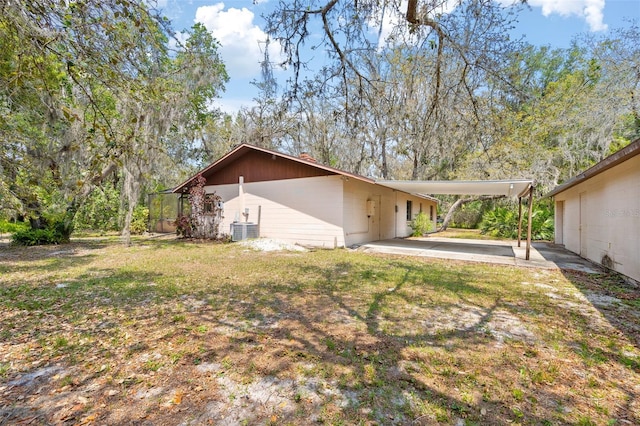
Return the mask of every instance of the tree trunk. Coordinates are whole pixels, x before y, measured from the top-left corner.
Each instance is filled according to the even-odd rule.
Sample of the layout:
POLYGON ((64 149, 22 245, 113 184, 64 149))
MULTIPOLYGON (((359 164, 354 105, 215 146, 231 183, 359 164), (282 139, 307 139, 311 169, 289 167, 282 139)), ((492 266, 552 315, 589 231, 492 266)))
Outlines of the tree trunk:
POLYGON ((136 206, 140 192, 140 180, 141 174, 136 164, 126 164, 123 169, 124 175, 123 190, 126 206, 126 210, 123 227, 121 234, 121 240, 125 246, 131 246, 131 235, 130 228, 133 217, 134 210, 136 206), (131 169, 135 169, 136 171, 135 175, 131 169))

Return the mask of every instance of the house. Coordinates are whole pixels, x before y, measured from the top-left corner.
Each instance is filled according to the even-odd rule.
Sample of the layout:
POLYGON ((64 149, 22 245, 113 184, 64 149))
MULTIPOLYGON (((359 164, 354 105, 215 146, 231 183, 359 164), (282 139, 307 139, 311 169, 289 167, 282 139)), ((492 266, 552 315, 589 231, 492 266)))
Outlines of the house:
POLYGON ((555 201, 555 243, 563 245, 569 250, 581 256, 634 279, 640 282, 640 138, 552 191, 546 196, 553 196, 555 201))
MULTIPOLYGON (((424 211, 433 222, 434 230, 437 213, 437 200, 432 197, 404 192, 378 183, 371 179, 320 164, 308 155, 297 157, 247 144, 242 144, 199 172, 206 180, 205 188, 208 194, 215 193, 222 198, 223 214, 221 228, 227 232, 246 221, 255 223, 261 237, 273 238, 303 245, 332 248, 349 246, 384 239, 409 236, 412 232, 411 222, 419 212, 424 211)), ((175 188, 172 192, 185 194, 194 180, 195 176, 175 188)))

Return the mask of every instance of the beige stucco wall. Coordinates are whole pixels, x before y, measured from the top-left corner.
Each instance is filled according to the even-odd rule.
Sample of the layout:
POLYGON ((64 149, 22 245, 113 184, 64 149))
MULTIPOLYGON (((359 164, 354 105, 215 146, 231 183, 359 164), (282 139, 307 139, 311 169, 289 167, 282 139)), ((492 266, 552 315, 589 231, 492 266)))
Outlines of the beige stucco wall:
POLYGON ((273 238, 303 245, 329 248, 349 246, 384 239, 410 236, 412 231, 406 218, 406 200, 413 200, 413 218, 419 212, 420 204, 425 212, 429 215, 431 205, 436 212, 436 203, 388 188, 354 179, 347 179, 340 176, 325 176, 309 178, 293 179, 263 182, 209 186, 205 187, 208 193, 216 192, 224 202, 222 229, 230 233, 230 224, 236 220, 245 221, 242 211, 249 209, 249 222, 258 222, 258 206, 261 208, 260 237, 273 238))
POLYGON ((406 200, 412 200, 413 207, 412 217, 418 214, 421 205, 426 214, 430 214, 430 206, 433 206, 434 216, 432 220, 436 221, 436 202, 418 197, 378 185, 369 184, 358 180, 351 179, 344 182, 344 225, 346 245, 360 244, 372 241, 411 236, 412 231, 406 218, 406 200), (370 207, 367 202, 372 202, 376 205, 374 215, 368 215, 370 207))
POLYGON ((556 243, 564 244, 567 249, 600 264, 607 263, 606 255, 611 260, 613 269, 634 279, 640 281, 640 156, 636 156, 575 186, 555 195, 556 209, 556 243))
POLYGON ((390 214, 388 206, 388 199, 391 191, 386 188, 353 179, 345 180, 344 185, 343 202, 344 206, 343 217, 345 240, 347 246, 383 239, 389 234, 389 228, 390 214))
POLYGON ((231 223, 236 220, 245 221, 241 213, 248 208, 250 213, 247 221, 257 223, 259 205, 261 210, 260 225, 260 236, 305 245, 331 248, 345 246, 342 228, 342 182, 338 176, 319 177, 295 179, 228 185, 206 186, 207 193, 215 191, 225 201, 222 228, 229 233, 231 223))

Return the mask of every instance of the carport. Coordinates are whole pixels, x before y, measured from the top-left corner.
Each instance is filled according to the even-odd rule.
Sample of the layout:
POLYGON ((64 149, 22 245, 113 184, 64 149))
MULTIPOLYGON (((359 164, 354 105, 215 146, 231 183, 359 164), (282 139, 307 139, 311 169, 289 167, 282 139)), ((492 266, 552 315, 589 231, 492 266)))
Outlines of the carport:
POLYGON ((521 247, 522 223, 522 206, 523 198, 528 197, 529 204, 528 205, 529 211, 528 218, 526 244, 525 259, 530 261, 533 194, 533 180, 529 179, 516 179, 511 180, 471 181, 414 181, 386 180, 377 180, 376 183, 385 186, 401 191, 422 196, 435 195, 473 195, 484 196, 501 195, 507 197, 518 197, 519 202, 518 231, 517 247, 521 247))

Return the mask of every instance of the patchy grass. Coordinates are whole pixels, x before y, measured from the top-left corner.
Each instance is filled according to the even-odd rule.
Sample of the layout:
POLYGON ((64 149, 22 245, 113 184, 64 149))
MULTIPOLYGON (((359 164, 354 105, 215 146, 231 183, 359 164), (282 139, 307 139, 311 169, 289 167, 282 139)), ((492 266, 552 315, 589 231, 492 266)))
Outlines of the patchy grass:
POLYGON ((595 275, 383 255, 374 256, 348 250, 260 253, 237 245, 205 244, 139 238, 132 247, 124 248, 111 239, 96 241, 87 239, 64 246, 22 248, 2 247, 0 258, 0 423, 59 424, 63 423, 98 424, 424 424, 640 424, 639 292, 614 275, 595 275))
MULTIPOLYGON (((482 234, 480 229, 449 228, 447 230, 431 234, 437 237, 447 238, 464 239, 492 240, 504 240, 503 238, 497 237, 487 234, 482 234)), ((525 239, 526 241, 526 234, 525 239)))

